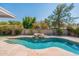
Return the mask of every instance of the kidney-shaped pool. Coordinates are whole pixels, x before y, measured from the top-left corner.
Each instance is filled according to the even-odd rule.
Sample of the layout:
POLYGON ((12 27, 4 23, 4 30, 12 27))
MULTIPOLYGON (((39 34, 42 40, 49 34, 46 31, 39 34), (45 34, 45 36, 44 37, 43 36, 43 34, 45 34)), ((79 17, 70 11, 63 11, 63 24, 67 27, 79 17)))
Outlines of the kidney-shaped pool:
POLYGON ((76 54, 79 54, 79 43, 77 42, 71 41, 66 39, 60 38, 43 38, 39 39, 31 38, 23 37, 19 37, 21 38, 17 38, 13 39, 15 38, 12 39, 12 38, 8 40, 5 40, 5 42, 12 44, 19 44, 32 49, 43 49, 51 47, 58 47, 68 51, 72 52, 76 54))

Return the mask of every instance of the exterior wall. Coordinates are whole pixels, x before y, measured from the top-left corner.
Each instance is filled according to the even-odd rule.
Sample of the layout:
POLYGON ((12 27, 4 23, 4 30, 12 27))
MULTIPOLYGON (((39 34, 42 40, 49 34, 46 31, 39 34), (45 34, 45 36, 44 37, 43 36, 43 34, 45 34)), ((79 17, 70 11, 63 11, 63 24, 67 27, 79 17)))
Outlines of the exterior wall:
MULTIPOLYGON (((50 30, 52 29, 48 29, 44 30, 45 29, 41 30, 36 30, 24 29, 21 34, 24 35, 33 35, 35 33, 39 33, 37 32, 43 33, 47 35, 56 35, 56 29, 50 30)), ((64 36, 65 35, 67 35, 67 30, 65 28, 63 31, 64 36)))

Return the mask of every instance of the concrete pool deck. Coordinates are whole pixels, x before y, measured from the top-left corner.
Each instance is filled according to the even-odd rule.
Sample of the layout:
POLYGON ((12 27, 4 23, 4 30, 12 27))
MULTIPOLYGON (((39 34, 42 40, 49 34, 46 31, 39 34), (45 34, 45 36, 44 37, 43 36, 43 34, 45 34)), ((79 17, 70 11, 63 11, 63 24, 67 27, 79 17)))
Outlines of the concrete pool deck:
MULTIPOLYGON (((9 44, 5 42, 2 41, 7 40, 9 39, 7 38, 11 38, 24 37, 31 37, 33 36, 28 36, 24 35, 26 36, 22 35, 20 36, 8 36, 0 37, 0 56, 77 56, 77 55, 73 53, 60 48, 54 47, 44 49, 40 49, 36 50, 35 48, 35 50, 27 48, 21 45, 17 44, 9 44)), ((74 37, 62 36, 46 36, 47 38, 52 37, 64 38, 70 40, 74 41, 79 42, 79 38, 74 37)))

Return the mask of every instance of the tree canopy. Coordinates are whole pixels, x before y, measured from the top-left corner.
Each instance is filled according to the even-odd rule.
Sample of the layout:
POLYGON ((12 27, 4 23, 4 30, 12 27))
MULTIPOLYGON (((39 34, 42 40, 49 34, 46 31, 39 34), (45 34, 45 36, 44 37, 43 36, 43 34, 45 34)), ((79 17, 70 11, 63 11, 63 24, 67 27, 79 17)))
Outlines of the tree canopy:
POLYGON ((63 24, 67 25, 65 24, 69 24, 73 22, 75 18, 76 19, 79 17, 72 17, 71 12, 71 11, 74 7, 74 4, 66 5, 68 4, 58 4, 56 8, 50 16, 48 16, 48 19, 51 20, 52 25, 57 28, 60 28, 63 24))

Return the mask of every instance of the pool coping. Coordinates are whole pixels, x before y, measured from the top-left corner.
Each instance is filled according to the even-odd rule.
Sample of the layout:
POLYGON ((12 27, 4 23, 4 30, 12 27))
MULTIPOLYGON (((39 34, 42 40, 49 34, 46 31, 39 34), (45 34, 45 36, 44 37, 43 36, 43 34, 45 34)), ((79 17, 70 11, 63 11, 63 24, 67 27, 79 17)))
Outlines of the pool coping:
MULTIPOLYGON (((77 37, 65 36, 47 36, 46 34, 45 38, 56 38, 54 37, 58 38, 62 38, 73 41, 78 42, 79 42, 79 38, 77 37)), ((4 40, 5 39, 6 40, 10 38, 14 38, 27 37, 33 37, 33 35, 21 35, 17 36, 8 36, 0 37, 0 38, 4 40)))

